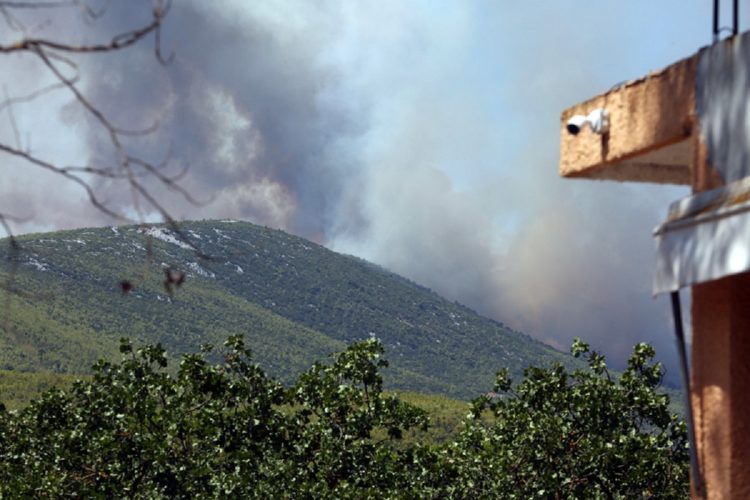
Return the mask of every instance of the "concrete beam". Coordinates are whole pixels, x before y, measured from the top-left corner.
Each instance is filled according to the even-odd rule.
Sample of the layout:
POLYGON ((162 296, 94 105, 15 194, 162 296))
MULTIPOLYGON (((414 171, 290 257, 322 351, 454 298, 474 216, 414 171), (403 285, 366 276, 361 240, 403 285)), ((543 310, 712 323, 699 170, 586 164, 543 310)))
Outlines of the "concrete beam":
POLYGON ((695 129, 696 73, 699 58, 697 54, 647 76, 628 83, 564 110, 560 122, 561 149, 560 162, 560 174, 565 177, 691 185, 691 166, 694 157, 692 135, 695 129), (596 134, 586 127, 577 135, 570 134, 565 126, 573 115, 585 115, 597 108, 605 108, 609 114, 610 125, 608 134, 596 134))

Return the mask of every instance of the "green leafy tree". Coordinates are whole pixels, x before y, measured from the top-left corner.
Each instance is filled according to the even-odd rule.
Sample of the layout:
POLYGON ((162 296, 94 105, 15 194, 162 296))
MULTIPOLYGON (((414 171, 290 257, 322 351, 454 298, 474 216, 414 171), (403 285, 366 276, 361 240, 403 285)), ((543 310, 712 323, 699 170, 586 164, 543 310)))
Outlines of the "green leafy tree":
POLYGON ((183 356, 176 375, 169 374, 167 356, 162 346, 147 346, 135 351, 124 338, 119 349, 126 356, 121 363, 98 362, 91 380, 76 382, 69 391, 50 391, 19 413, 9 413, 0 408, 0 497, 33 498, 41 495, 95 497, 186 498, 223 496, 273 498, 293 493, 344 496, 386 485, 400 456, 387 445, 408 428, 426 425, 425 412, 382 393, 382 346, 373 340, 355 345, 336 357, 332 366, 317 364, 290 390, 268 377, 251 360, 240 336, 227 340, 220 364, 211 364, 206 360, 214 348, 205 345, 201 353, 183 356), (386 437, 374 441, 375 432, 386 437))
POLYGON ((355 344, 337 356, 330 366, 317 363, 307 372, 302 375, 290 392, 290 403, 294 405, 292 413, 295 447, 293 456, 288 461, 288 484, 296 490, 317 496, 352 497, 379 496, 388 491, 397 492, 400 484, 409 482, 408 456, 391 445, 402 438, 404 430, 415 428, 426 429, 428 421, 424 411, 383 392, 383 382, 380 370, 388 365, 382 357, 383 345, 372 339, 355 344))
POLYGON ((613 378, 601 357, 577 341, 573 354, 587 358, 590 369, 569 373, 561 366, 527 369, 525 380, 513 387, 504 370, 498 374, 496 392, 476 399, 458 437, 440 444, 399 441, 406 430, 427 428, 426 412, 383 392, 382 369, 387 366, 380 342, 371 340, 354 344, 327 364, 316 364, 287 389, 255 365, 241 337, 230 337, 221 353, 206 345, 200 353, 183 356, 176 372, 168 369, 168 356, 159 344, 135 350, 127 340, 121 341, 122 363, 98 362, 91 380, 76 382, 69 391, 52 390, 20 412, 8 412, 0 407, 0 497, 185 498, 222 497, 261 498, 670 498, 686 496, 688 459, 684 424, 668 412, 668 397, 657 392, 662 367, 652 362, 653 350, 645 344, 637 345, 624 374, 613 378))
POLYGON ((121 350, 127 357, 121 364, 97 363, 92 381, 76 383, 70 392, 52 391, 15 416, 6 415, 0 433, 0 485, 10 497, 36 497, 42 492, 54 496, 155 497, 191 497, 206 494, 233 494, 249 483, 259 482, 263 475, 264 456, 273 456, 285 442, 281 434, 284 418, 277 406, 284 402, 284 390, 281 385, 267 378, 259 368, 249 362, 249 354, 239 337, 229 338, 223 364, 209 365, 202 354, 183 356, 177 375, 172 376, 165 370, 168 361, 161 346, 147 346, 135 352, 127 341, 122 341, 121 350))
POLYGON ((587 344, 577 339, 572 348, 573 356, 586 358, 589 368, 568 373, 560 364, 548 369, 528 368, 524 380, 514 388, 505 369, 497 374, 495 392, 474 400, 467 426, 449 452, 456 486, 453 491, 462 498, 497 494, 504 498, 685 498, 688 494, 688 447, 685 422, 669 412, 669 397, 657 391, 663 375, 661 364, 653 362, 654 349, 645 343, 636 345, 623 374, 618 379, 607 370, 604 357, 590 350, 587 344), (481 417, 487 409, 491 415, 489 419, 481 417))

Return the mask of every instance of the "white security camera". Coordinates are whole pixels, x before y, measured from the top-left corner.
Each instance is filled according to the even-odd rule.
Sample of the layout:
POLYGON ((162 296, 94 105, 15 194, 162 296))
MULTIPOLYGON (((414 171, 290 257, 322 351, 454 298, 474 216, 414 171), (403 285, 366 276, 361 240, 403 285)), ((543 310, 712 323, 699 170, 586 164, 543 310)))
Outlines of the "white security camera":
POLYGON ((587 120, 586 116, 580 115, 575 115, 569 119, 566 126, 568 132, 572 135, 577 135, 583 127, 586 124, 587 120))
POLYGON ((576 135, 581 131, 584 126, 588 124, 593 132, 599 134, 607 133, 609 129, 609 113, 603 108, 598 108, 590 112, 587 116, 581 115, 575 115, 569 119, 566 125, 567 130, 571 135, 576 135))

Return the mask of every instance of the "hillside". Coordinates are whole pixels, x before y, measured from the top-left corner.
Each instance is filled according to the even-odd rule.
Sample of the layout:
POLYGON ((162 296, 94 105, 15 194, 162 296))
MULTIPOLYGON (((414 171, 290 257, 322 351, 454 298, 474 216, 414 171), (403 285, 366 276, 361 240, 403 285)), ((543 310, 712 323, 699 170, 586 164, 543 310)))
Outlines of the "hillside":
POLYGON ((163 226, 83 229, 19 237, 21 251, 11 252, 6 241, 0 243, 0 280, 13 279, 14 286, 24 293, 6 296, 0 328, 0 369, 28 371, 49 370, 64 373, 84 373, 98 357, 114 357, 119 337, 127 336, 138 342, 160 342, 173 354, 196 350, 203 343, 219 343, 232 334, 243 333, 257 360, 270 373, 288 382, 309 365, 353 341, 374 335, 383 341, 391 366, 385 377, 391 388, 441 394, 466 399, 491 389, 495 371, 506 366, 519 378, 524 367, 559 361, 571 363, 568 356, 401 277, 358 258, 338 254, 312 242, 278 231, 238 221, 183 222, 183 234, 208 258, 203 258, 163 226), (163 284, 165 267, 186 272, 186 282, 170 296, 163 284), (126 295, 121 292, 121 280, 129 280, 135 288, 126 295))

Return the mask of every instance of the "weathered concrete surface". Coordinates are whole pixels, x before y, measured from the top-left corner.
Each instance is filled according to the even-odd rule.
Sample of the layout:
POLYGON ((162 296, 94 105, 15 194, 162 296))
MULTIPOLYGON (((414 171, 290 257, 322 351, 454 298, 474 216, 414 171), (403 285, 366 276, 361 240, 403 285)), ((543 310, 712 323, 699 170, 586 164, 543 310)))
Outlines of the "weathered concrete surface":
POLYGON ((562 176, 629 181, 682 184, 691 184, 692 143, 690 139, 693 130, 695 101, 695 75, 698 56, 692 56, 644 78, 629 83, 567 109, 562 113, 560 126, 561 142, 560 171, 562 176), (598 135, 585 128, 577 135, 569 134, 565 125, 574 114, 586 114, 601 106, 610 113, 610 133, 598 135))
POLYGON ((692 359, 692 399, 698 455, 702 467, 706 492, 709 499, 749 499, 750 495, 750 309, 750 272, 693 286, 692 314, 693 332, 692 359))
MULTIPOLYGON (((708 499, 750 499, 750 273, 747 272, 692 286, 692 330, 691 397, 697 443, 698 458, 702 468, 704 489, 708 499)), ((711 160, 705 127, 716 127, 720 120, 713 125, 702 122, 697 126, 694 138, 694 164, 692 184, 694 194, 723 187, 733 172, 715 167, 711 160)), ((725 153, 731 155, 732 146, 720 140, 713 145, 715 156, 721 147, 726 147, 725 153)), ((725 103, 724 110, 719 115, 731 114, 725 103)), ((702 498, 694 493, 693 498, 702 498)))
POLYGON ((733 182, 750 175, 750 31, 709 47, 660 71, 631 82, 569 108, 562 113, 560 125, 561 147, 560 170, 561 176, 626 181, 685 184, 695 184, 696 178, 718 175, 723 184, 733 182), (586 115, 595 108, 607 108, 610 118, 610 132, 599 136, 586 127, 577 135, 570 135, 566 129, 567 122, 574 114, 586 115), (694 162, 694 139, 700 137, 707 146, 707 159, 699 168, 709 165, 709 172, 698 172, 694 162))

